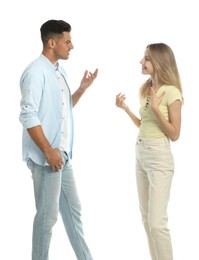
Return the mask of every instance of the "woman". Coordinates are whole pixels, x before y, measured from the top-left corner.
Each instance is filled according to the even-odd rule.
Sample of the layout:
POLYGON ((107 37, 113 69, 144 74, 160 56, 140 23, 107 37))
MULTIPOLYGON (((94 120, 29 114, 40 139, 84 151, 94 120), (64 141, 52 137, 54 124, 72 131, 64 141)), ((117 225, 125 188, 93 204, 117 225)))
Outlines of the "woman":
POLYGON ((174 54, 170 47, 163 43, 155 43, 147 46, 143 58, 140 62, 142 66, 142 74, 149 75, 148 81, 144 82, 140 89, 140 118, 137 117, 129 108, 125 102, 125 95, 120 93, 116 97, 116 105, 124 110, 130 117, 134 123, 139 129, 139 133, 136 144, 136 176, 140 209, 141 211, 143 224, 148 238, 150 252, 152 260, 173 260, 171 239, 169 230, 167 226, 168 219, 167 214, 167 209, 170 193, 171 184, 174 171, 174 166, 173 157, 170 148, 170 141, 175 141, 179 138, 181 125, 181 109, 183 100, 182 93, 182 88, 179 74, 174 54))

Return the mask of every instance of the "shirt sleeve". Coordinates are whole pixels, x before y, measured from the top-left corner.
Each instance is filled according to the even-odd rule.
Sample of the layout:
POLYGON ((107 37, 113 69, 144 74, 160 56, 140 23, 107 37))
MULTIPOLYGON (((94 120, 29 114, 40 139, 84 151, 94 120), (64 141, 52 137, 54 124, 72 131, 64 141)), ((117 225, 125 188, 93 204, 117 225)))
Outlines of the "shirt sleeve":
POLYGON ((38 115, 39 108, 42 95, 42 84, 43 86, 41 72, 33 68, 28 68, 23 74, 20 81, 21 93, 21 100, 20 104, 21 108, 20 117, 20 121, 25 129, 30 128, 41 124, 38 115))
POLYGON ((173 103, 174 101, 179 100, 182 102, 182 95, 180 91, 175 87, 173 86, 174 87, 170 88, 167 94, 168 95, 167 100, 167 104, 169 105, 173 103))

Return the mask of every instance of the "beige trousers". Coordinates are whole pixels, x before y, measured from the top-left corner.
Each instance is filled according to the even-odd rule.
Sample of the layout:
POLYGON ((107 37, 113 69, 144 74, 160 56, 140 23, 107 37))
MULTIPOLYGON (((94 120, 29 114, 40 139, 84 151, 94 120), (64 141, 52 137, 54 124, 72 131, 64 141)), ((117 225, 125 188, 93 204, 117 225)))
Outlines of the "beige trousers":
POLYGON ((136 144, 136 176, 140 209, 142 217, 143 224, 147 234, 150 252, 152 260, 173 260, 172 248, 170 234, 167 224, 168 220, 167 211, 167 207, 170 195, 170 191, 174 169, 173 157, 170 148, 170 143, 167 138, 149 139, 143 139, 138 137, 136 144))

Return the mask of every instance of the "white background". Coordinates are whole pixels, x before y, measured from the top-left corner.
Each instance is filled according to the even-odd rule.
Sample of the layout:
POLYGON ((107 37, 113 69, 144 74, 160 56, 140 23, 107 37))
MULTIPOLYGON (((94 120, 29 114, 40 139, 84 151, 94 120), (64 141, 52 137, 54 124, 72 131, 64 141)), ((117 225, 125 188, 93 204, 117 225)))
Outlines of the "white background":
MULTIPOLYGON (((119 92, 126 93, 128 104, 137 115, 139 107, 138 94, 139 86, 145 79, 141 72, 140 62, 147 44, 157 42, 165 42, 172 48, 175 54, 182 80, 185 102, 182 113, 182 127, 180 139, 172 145, 176 168, 169 206, 169 226, 171 230, 175 260, 199 260, 198 241, 199 222, 198 203, 199 192, 198 187, 198 106, 199 102, 198 79, 198 27, 199 21, 197 1, 157 0, 148 1, 112 0, 103 1, 89 0, 56 1, 48 0, 38 1, 13 0, 5 2, 0 8, 1 44, 1 96, 0 109, 1 119, 0 136, 1 140, 0 201, 0 259, 10 260, 15 259, 26 260, 31 259, 31 246, 32 222, 35 211, 31 175, 21 157, 21 137, 22 127, 18 121, 20 100, 19 79, 24 68, 41 53, 40 25, 49 19, 64 19, 72 25, 72 39, 75 47, 68 61, 60 61, 70 77, 71 90, 75 91, 86 69, 93 71, 99 67, 99 75, 95 82, 82 98, 74 110, 75 124, 75 138, 73 164, 82 206, 82 216, 86 238, 95 260, 150 260, 146 238, 139 213, 134 166, 134 145, 138 131, 124 112, 115 106, 115 95, 119 92)), ((53 230, 53 236, 50 249, 50 260, 76 260, 67 238, 60 217, 53 230)))

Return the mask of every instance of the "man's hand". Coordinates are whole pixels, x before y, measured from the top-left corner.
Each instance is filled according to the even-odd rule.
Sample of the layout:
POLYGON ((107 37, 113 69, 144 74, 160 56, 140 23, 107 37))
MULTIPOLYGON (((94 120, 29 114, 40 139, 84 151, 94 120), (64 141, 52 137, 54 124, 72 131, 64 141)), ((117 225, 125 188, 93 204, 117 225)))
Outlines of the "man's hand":
POLYGON ((58 148, 54 148, 56 149, 53 149, 49 151, 45 154, 48 162, 53 172, 54 171, 58 171, 62 169, 63 163, 62 156, 61 158, 60 152, 58 148))
POLYGON ((94 73, 88 72, 88 70, 86 70, 82 79, 80 83, 80 90, 83 92, 91 85, 97 76, 98 72, 98 69, 96 69, 94 73))

